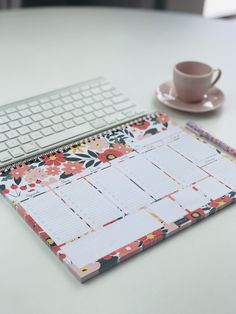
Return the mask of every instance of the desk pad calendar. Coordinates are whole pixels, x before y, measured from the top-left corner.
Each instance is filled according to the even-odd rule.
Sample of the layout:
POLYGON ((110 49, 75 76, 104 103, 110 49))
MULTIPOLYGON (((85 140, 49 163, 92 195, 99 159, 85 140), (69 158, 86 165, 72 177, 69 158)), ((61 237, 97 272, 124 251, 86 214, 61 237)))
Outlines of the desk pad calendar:
POLYGON ((213 146, 171 122, 165 113, 147 115, 141 119, 60 150, 31 160, 0 172, 0 192, 15 208, 39 236, 82 282, 104 271, 202 219, 234 202, 236 198, 236 164, 235 159, 225 156, 213 146))

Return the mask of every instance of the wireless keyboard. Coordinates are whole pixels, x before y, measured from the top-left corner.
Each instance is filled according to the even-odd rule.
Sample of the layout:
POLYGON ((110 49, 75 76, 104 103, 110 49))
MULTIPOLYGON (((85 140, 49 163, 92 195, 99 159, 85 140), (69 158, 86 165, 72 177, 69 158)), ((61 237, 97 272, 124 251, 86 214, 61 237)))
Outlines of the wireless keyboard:
POLYGON ((106 79, 100 77, 95 79, 53 91, 6 105, 0 107, 0 167, 6 166, 42 153, 46 151, 50 151, 67 143, 87 137, 117 125, 139 117, 146 113, 143 109, 139 108, 127 97, 109 83, 106 79))

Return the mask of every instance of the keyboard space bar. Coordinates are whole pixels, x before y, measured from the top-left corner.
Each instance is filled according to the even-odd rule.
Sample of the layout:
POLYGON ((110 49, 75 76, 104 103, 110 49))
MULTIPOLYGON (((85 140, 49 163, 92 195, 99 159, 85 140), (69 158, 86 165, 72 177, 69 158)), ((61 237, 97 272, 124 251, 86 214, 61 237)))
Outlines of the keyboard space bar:
POLYGON ((93 130, 93 128, 89 123, 85 123, 83 124, 78 126, 64 131, 53 134, 38 140, 37 143, 41 148, 45 148, 45 147, 53 145, 64 141, 69 140, 77 136, 79 137, 85 133, 89 132, 93 130))

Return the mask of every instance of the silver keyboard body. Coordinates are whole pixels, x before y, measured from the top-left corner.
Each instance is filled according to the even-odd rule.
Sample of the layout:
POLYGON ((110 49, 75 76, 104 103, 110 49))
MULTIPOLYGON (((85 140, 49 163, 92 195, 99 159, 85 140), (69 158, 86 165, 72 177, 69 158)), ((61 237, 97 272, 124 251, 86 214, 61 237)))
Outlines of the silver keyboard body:
POLYGON ((139 117, 147 113, 142 109, 137 106, 104 78, 100 77, 95 79, 53 91, 6 105, 0 107, 0 168, 15 163, 57 148, 72 142, 88 137, 139 117))

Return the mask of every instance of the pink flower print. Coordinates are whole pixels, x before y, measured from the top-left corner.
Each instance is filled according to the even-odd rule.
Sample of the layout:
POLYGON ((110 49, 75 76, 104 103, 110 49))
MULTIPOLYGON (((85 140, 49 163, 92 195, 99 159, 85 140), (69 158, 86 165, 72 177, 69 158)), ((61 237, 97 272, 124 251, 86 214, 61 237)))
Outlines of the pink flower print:
POLYGON ((50 176, 50 175, 53 176, 59 175, 60 171, 58 167, 52 166, 50 167, 48 167, 46 171, 47 175, 50 176))
POLYGON ((37 181, 38 180, 42 180, 46 178, 47 178, 47 174, 46 173, 43 169, 39 168, 36 168, 31 170, 26 174, 25 179, 28 183, 33 183, 37 181))
POLYGON ((12 178, 17 179, 18 179, 24 176, 28 170, 29 168, 29 166, 25 164, 21 165, 17 165, 16 168, 12 169, 10 173, 12 178))
POLYGON ((133 151, 134 150, 130 147, 126 145, 122 144, 115 144, 111 147, 114 149, 119 151, 123 154, 127 154, 133 151))
POLYGON ((89 142, 87 148, 92 151, 101 152, 109 148, 109 143, 103 138, 98 138, 94 140, 91 140, 90 144, 89 142))

